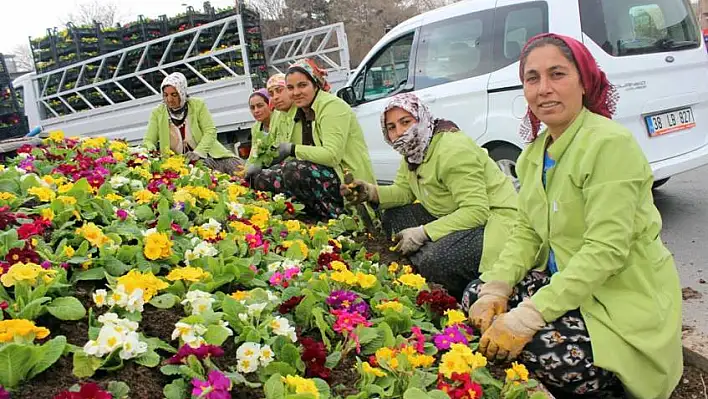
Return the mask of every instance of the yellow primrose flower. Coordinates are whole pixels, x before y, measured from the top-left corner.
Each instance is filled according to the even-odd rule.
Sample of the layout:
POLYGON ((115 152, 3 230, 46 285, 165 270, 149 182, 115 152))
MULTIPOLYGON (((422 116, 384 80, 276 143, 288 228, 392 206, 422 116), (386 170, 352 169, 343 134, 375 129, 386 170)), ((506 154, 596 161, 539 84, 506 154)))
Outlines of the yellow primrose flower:
POLYGON ((121 162, 125 160, 125 156, 123 153, 119 152, 114 152, 113 155, 114 159, 116 159, 116 161, 121 162))
POLYGON ((291 241, 290 240, 282 242, 282 246, 286 249, 289 249, 291 246, 296 245, 299 247, 300 251, 305 258, 307 258, 309 253, 309 250, 307 246, 302 240, 299 239, 291 241))
POLYGON ((356 275, 357 282, 361 288, 366 289, 371 288, 376 285, 377 279, 375 275, 360 273, 362 272, 357 272, 356 275))
POLYGON ((412 274, 412 267, 409 265, 405 265, 404 267, 403 265, 402 273, 405 274, 412 274))
POLYGON ((58 187, 58 191, 60 194, 64 194, 71 190, 74 186, 74 184, 69 182, 61 185, 58 187))
POLYGON ((125 199, 121 196, 114 193, 110 193, 105 196, 105 199, 111 202, 123 201, 121 200, 125 199))
POLYGON ((340 271, 333 272, 330 276, 331 279, 336 282, 343 283, 349 285, 354 285, 358 282, 355 274, 348 270, 344 270, 340 271))
POLYGON ((237 198, 244 195, 244 194, 248 193, 248 189, 247 188, 237 184, 229 184, 227 187, 227 195, 230 201, 235 202, 236 202, 237 198))
POLYGON ((183 168, 185 164, 184 162, 184 158, 180 156, 174 156, 169 158, 162 163, 161 168, 163 170, 172 170, 176 172, 178 172, 183 168))
POLYGON ((135 200, 140 204, 147 204, 153 201, 153 200, 156 196, 155 194, 148 190, 144 189, 135 193, 134 196, 135 200))
POLYGON ((176 268, 171 271, 166 278, 170 281, 175 281, 182 280, 192 282, 196 282, 210 278, 211 276, 210 272, 205 272, 202 268, 194 267, 185 267, 183 268, 176 268))
POLYGON ((7 192, 0 192, 0 201, 12 201, 16 199, 17 197, 13 193, 7 192))
POLYGON ((301 227, 300 226, 300 222, 297 220, 289 220, 285 222, 285 225, 288 231, 292 232, 299 231, 301 227))
POLYGON ((413 368, 426 368, 430 367, 434 364, 435 360, 434 356, 416 354, 408 356, 409 362, 413 368))
POLYGON ((166 233, 155 232, 148 235, 145 239, 144 254, 148 260, 157 260, 163 258, 169 258, 172 254, 172 242, 166 233))
POLYGON ((58 199, 59 200, 66 206, 71 206, 76 204, 77 202, 76 198, 71 196, 59 196, 58 199))
POLYGON ((392 310, 396 312, 402 312, 403 310, 403 305, 400 303, 396 301, 388 301, 380 304, 376 306, 376 309, 383 312, 384 310, 388 310, 388 309, 392 310))
POLYGON ((362 365, 362 370, 367 374, 372 375, 376 377, 382 377, 386 376, 386 374, 383 370, 379 368, 373 367, 367 362, 363 362, 362 365))
POLYGON ((246 291, 237 291, 235 292, 234 292, 230 295, 232 298, 240 301, 248 299, 250 297, 250 293, 246 291))
POLYGON ((0 321, 0 343, 5 343, 12 342, 17 338, 19 338, 27 340, 40 339, 46 338, 50 333, 49 329, 42 327, 37 327, 33 321, 22 319, 10 319, 6 320, 0 321))
POLYGON ((42 176, 41 180, 49 185, 52 185, 56 183, 56 180, 50 175, 49 175, 42 176))
POLYGON ((426 279, 421 276, 417 274, 405 274, 401 276, 396 280, 405 285, 419 290, 426 284, 426 279))
POLYGON ((187 190, 183 188, 179 188, 173 195, 173 202, 177 203, 181 202, 186 204, 187 203, 194 207, 196 204, 196 198, 187 190))
POLYGON ((104 137, 92 137, 84 140, 81 145, 82 149, 99 149, 104 147, 108 140, 104 137))
POLYGON ((506 382, 518 381, 519 380, 523 382, 527 382, 529 377, 529 373, 526 367, 522 364, 516 362, 512 362, 512 367, 506 370, 506 382))
POLYGON ((185 186, 184 188, 191 194, 197 198, 201 200, 208 201, 213 201, 218 199, 218 195, 211 190, 205 187, 185 186))
POLYGON ((79 228, 76 230, 76 234, 80 235, 92 244, 93 246, 98 247, 108 244, 112 242, 112 240, 104 234, 100 228, 91 222, 90 222, 79 228))
POLYGON ((326 231, 328 230, 324 227, 318 226, 313 226, 309 228, 309 234, 312 239, 318 231, 326 231))
POLYGON ((239 221, 234 221, 229 224, 236 232, 241 233, 245 235, 251 234, 255 234, 255 229, 251 226, 239 221))
POLYGON ((0 282, 6 287, 12 287, 18 282, 23 281, 28 283, 32 286, 36 286, 38 278, 48 276, 53 278, 57 271, 51 269, 47 270, 36 264, 32 263, 20 263, 22 262, 13 264, 8 271, 0 277, 0 282))
POLYGON ((384 347, 379 349, 375 352, 375 356, 376 358, 378 363, 392 359, 395 355, 395 351, 390 348, 386 347, 384 347))
POLYGON ((333 261, 330 263, 330 267, 335 271, 343 271, 348 270, 346 264, 340 261, 333 261))
POLYGON ((397 272, 399 269, 399 264, 395 262, 392 262, 388 267, 388 269, 389 273, 393 274, 397 272))
POLYGON ((126 151, 129 147, 127 143, 123 141, 114 140, 110 142, 109 149, 113 152, 122 152, 126 151))
POLYGON ((44 220, 45 219, 51 221, 55 218, 55 214, 52 210, 51 208, 45 208, 40 211, 40 214, 44 220))
POLYGON ((290 387, 294 389, 296 394, 303 394, 308 393, 312 395, 315 399, 319 399, 320 395, 316 385, 312 379, 308 379, 301 377, 297 376, 287 375, 286 377, 282 377, 282 381, 290 387))
POLYGON ((464 313, 458 310, 454 309, 451 309, 444 312, 445 316, 447 316, 448 320, 446 325, 451 326, 462 323, 467 319, 464 313))
POLYGON ((163 281, 152 274, 152 272, 142 273, 136 270, 132 270, 125 275, 118 278, 117 281, 117 285, 124 285, 126 293, 132 293, 137 288, 143 289, 143 298, 146 303, 159 291, 168 288, 170 285, 163 281))
POLYGON ((56 198, 56 193, 52 190, 48 188, 44 187, 33 187, 28 190, 28 193, 37 197, 41 201, 45 202, 49 202, 56 198))
POLYGON ((70 246, 64 246, 63 251, 63 255, 67 257, 68 258, 72 258, 75 254, 75 250, 70 246))
POLYGON ((52 141, 56 143, 60 143, 64 141, 64 132, 60 130, 50 131, 48 138, 51 142, 52 141))

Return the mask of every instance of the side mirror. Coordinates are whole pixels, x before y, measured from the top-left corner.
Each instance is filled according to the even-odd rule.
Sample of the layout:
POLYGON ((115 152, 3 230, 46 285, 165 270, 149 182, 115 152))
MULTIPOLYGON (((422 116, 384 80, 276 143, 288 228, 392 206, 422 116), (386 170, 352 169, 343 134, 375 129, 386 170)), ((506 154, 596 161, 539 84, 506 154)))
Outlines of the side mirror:
POLYGON ((357 101, 356 100, 356 96, 353 87, 349 86, 347 86, 342 88, 337 92, 337 96, 339 97, 351 106, 352 106, 356 105, 357 101))

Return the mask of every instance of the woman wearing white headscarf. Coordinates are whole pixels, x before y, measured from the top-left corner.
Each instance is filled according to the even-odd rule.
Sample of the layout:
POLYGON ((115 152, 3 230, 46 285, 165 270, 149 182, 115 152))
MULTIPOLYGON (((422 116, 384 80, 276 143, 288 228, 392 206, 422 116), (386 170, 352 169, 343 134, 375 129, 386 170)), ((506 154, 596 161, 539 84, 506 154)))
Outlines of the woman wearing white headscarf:
POLYGON ((170 153, 183 154, 191 161, 201 160, 210 168, 223 173, 234 175, 240 168, 243 162, 217 140, 217 132, 210 113, 203 100, 189 97, 187 93, 187 81, 183 73, 175 72, 166 77, 161 84, 161 89, 163 96, 163 103, 157 106, 152 112, 143 144, 147 150, 159 150, 162 155, 166 155, 170 153))

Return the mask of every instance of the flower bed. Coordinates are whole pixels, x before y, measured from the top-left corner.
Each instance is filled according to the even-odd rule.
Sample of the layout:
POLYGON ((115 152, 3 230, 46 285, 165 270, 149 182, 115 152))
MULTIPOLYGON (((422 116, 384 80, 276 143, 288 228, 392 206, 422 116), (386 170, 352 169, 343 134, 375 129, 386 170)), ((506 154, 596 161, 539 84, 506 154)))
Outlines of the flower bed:
POLYGON ((212 175, 200 165, 188 165, 182 157, 159 158, 101 138, 64 139, 62 133, 53 133, 42 148, 21 148, 17 158, 0 167, 0 262, 0 307, 5 320, 0 323, 0 381, 15 397, 54 398, 219 398, 242 397, 291 398, 509 398, 544 397, 528 391, 537 386, 523 366, 514 364, 500 380, 491 375, 485 358, 475 352, 478 333, 469 326, 452 297, 430 285, 407 265, 383 262, 364 247, 358 221, 348 217, 312 225, 297 220, 301 207, 286 198, 248 190, 238 179, 212 175))

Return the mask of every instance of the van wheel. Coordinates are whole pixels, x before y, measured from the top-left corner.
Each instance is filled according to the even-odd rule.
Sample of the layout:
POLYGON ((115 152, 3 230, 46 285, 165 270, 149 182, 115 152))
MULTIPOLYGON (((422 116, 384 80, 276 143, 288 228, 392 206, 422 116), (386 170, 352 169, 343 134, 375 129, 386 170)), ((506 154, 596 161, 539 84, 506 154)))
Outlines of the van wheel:
POLYGON ((656 180, 653 184, 652 189, 656 189, 662 186, 668 182, 669 178, 663 178, 665 179, 656 180))
POLYGON ((510 145, 502 145, 494 147, 489 153, 489 156, 495 161, 504 174, 510 177, 515 188, 518 192, 520 186, 517 174, 516 173, 516 161, 521 152, 521 150, 514 146, 510 145))

